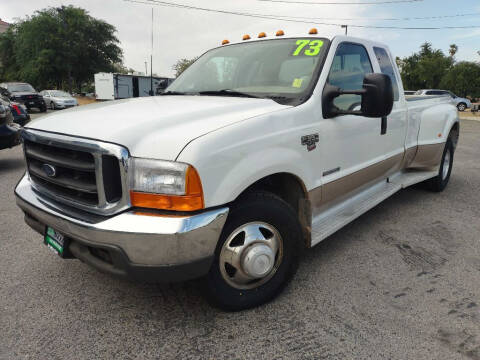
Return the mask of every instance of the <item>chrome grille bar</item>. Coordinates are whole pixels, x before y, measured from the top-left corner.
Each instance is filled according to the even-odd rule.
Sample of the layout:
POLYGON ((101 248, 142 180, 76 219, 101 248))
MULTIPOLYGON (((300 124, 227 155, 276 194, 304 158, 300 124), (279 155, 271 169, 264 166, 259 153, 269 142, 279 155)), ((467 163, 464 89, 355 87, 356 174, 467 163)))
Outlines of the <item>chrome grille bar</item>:
POLYGON ((40 193, 56 201, 87 211, 101 215, 111 215, 130 207, 130 199, 127 185, 128 173, 128 150, 119 145, 93 140, 62 135, 30 129, 26 129, 22 133, 24 144, 24 152, 27 163, 28 174, 33 187, 40 193), (118 196, 110 194, 107 200, 105 189, 106 185, 112 190, 111 184, 105 184, 106 180, 111 181, 111 178, 120 183, 112 187, 119 190, 118 196), (50 178, 41 168, 45 165, 50 165, 58 169, 58 174, 50 178), (109 176, 105 180, 103 174, 104 163, 107 159, 109 166, 109 176), (115 165, 112 171, 112 161, 115 165))

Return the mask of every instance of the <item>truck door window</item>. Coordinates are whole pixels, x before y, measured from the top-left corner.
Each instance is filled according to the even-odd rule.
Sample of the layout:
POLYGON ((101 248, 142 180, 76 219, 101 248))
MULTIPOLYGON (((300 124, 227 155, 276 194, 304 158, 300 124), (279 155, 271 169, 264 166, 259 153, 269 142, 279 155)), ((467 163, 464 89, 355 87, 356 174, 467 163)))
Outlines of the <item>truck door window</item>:
POLYGON ((391 79, 392 84, 393 88, 394 97, 394 101, 399 101, 399 92, 398 85, 395 74, 392 62, 387 52, 384 48, 374 47, 374 51, 380 66, 381 72, 384 74, 388 75, 391 79))
MULTIPOLYGON (((334 86, 337 86, 345 90, 355 90, 362 89, 363 85, 363 81, 365 74, 374 72, 367 52, 364 46, 358 44, 348 43, 341 43, 337 49, 329 74, 327 82, 334 86)), ((361 104, 361 96, 357 95, 341 95, 334 100, 334 104, 340 109, 345 110, 352 110, 361 104)))

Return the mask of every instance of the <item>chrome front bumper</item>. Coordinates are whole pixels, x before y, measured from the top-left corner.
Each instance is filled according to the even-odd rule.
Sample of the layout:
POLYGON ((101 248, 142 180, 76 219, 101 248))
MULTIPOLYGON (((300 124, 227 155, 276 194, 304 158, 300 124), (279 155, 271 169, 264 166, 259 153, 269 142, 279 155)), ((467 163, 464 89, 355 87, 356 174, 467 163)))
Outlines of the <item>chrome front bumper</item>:
MULTIPOLYGON (((131 210, 109 217, 101 217, 72 209, 51 201, 39 194, 33 189, 27 176, 23 176, 15 190, 17 205, 24 211, 26 222, 35 230, 43 234, 47 225, 65 235, 82 246, 82 251, 71 249, 74 256, 104 271, 124 275, 133 268, 150 269, 181 268, 191 264, 203 264, 199 272, 206 272, 213 259, 216 246, 229 211, 226 207, 188 216, 158 216, 143 215, 131 210), (104 264, 104 268, 85 249, 97 247, 123 254, 124 259, 118 262, 119 269, 109 269, 116 264, 104 264)), ((193 276, 182 276, 176 273, 175 278, 185 279, 193 276)), ((192 271, 199 276, 205 275, 196 271, 192 271)), ((166 281, 170 279, 158 279, 166 281)))

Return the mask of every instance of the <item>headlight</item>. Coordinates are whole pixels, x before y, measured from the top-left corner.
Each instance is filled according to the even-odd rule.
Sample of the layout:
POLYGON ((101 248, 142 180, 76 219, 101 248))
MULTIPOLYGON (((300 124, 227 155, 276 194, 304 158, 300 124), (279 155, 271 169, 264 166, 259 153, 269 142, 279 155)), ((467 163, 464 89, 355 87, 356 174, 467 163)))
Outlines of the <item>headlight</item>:
POLYGON ((130 192, 131 202, 133 206, 145 208, 152 208, 165 210, 188 211, 193 211, 203 209, 204 207, 203 193, 200 178, 196 170, 190 165, 184 163, 167 161, 138 158, 130 158, 130 192))

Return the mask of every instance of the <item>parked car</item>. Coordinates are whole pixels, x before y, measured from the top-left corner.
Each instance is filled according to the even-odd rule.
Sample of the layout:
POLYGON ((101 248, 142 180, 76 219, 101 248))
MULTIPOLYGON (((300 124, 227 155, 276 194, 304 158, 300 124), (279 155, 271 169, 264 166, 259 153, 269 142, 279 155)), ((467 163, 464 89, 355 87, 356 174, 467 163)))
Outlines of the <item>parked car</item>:
POLYGON ((15 189, 17 205, 23 210, 27 224, 42 235, 44 243, 63 258, 77 258, 104 272, 137 280, 169 282, 201 277, 209 300, 223 309, 238 310, 253 307, 270 300, 279 293, 293 276, 302 248, 311 248, 382 201, 408 186, 426 181, 426 187, 439 193, 448 185, 459 134, 458 111, 448 98, 442 97, 417 97, 405 100, 402 83, 395 61, 385 44, 348 36, 320 37, 312 30, 309 35, 269 37, 232 43, 209 50, 175 80, 162 95, 85 106, 38 119, 22 132, 28 170, 15 189))
POLYGON ((1 96, 0 98, 0 149, 10 148, 19 144, 20 142, 20 126, 13 122, 13 116, 10 109, 9 102, 5 101, 1 96))
POLYGON ((417 95, 433 95, 440 96, 438 95, 450 96, 453 100, 459 111, 464 111, 468 108, 471 108, 471 104, 470 100, 466 98, 462 98, 457 96, 450 91, 445 90, 431 89, 421 89, 423 90, 419 90, 414 94, 417 95))
POLYGON ((5 89, 0 87, 0 97, 6 102, 7 102, 11 112, 13 116, 13 122, 21 126, 25 126, 30 120, 30 116, 25 105, 15 102, 10 100, 11 94, 5 89))
POLYGON ((31 108, 36 108, 42 112, 46 112, 47 108, 45 103, 42 97, 31 85, 27 83, 15 82, 9 82, 7 83, 1 83, 0 86, 8 90, 11 94, 11 100, 25 105, 29 112, 31 108))
POLYGON ((58 109, 63 109, 79 105, 77 101, 73 96, 66 92, 59 90, 44 90, 39 93, 42 95, 45 102, 48 107, 53 110, 58 109))

